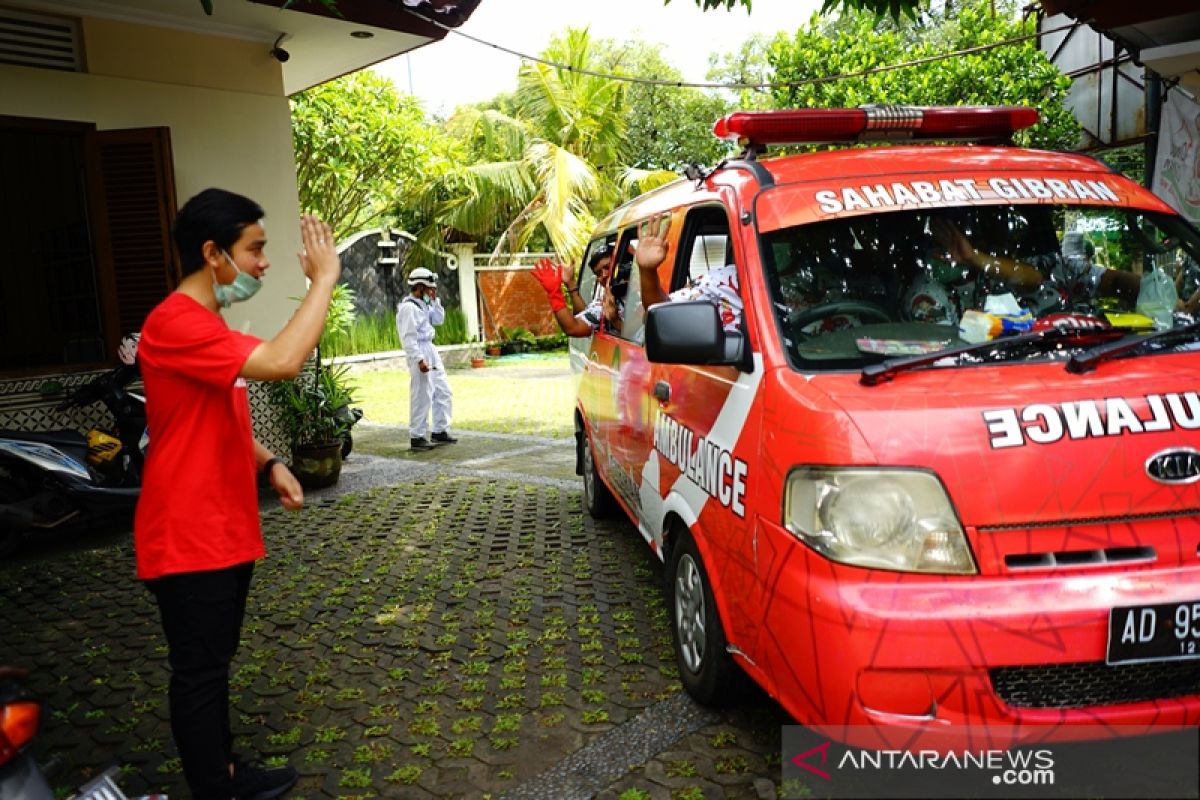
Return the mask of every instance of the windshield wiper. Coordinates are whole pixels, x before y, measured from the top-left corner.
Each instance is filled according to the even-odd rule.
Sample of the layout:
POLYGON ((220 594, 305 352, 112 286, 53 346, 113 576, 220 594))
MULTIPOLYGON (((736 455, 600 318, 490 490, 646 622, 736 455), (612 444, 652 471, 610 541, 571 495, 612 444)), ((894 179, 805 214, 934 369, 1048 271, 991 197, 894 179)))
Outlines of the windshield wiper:
POLYGON ((1026 348, 1035 348, 1048 343, 1056 344, 1067 339, 1090 338, 1100 336, 1123 336, 1132 330, 1128 328, 1092 328, 1088 329, 1051 327, 1040 331, 996 339, 921 355, 894 358, 864 367, 860 375, 860 384, 871 386, 889 380, 898 373, 934 364, 945 359, 956 359, 965 355, 989 356, 1026 348))
POLYGON ((1074 354, 1067 362, 1065 368, 1070 373, 1083 373, 1094 369, 1099 363, 1134 351, 1155 343, 1168 343, 1178 339, 1193 338, 1200 334, 1200 320, 1181 327, 1147 335, 1136 335, 1124 338, 1119 341, 1096 346, 1082 353, 1074 354))

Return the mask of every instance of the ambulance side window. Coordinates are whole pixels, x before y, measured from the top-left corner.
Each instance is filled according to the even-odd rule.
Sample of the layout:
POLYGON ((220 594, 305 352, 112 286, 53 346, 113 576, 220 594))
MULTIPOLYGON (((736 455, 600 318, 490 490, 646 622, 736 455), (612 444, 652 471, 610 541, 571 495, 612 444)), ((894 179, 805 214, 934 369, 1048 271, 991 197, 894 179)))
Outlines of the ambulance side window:
POLYGON ((677 290, 693 283, 701 276, 710 270, 734 263, 733 250, 726 211, 722 206, 706 206, 690 210, 686 218, 670 291, 677 290))
POLYGON ((585 303, 590 303, 594 296, 597 284, 596 278, 590 269, 586 266, 594 253, 600 248, 606 245, 610 246, 616 239, 612 236, 593 241, 589 245, 576 275, 581 296, 585 303))
POLYGON ((645 311, 641 304, 640 281, 634 261, 634 251, 636 247, 636 228, 632 226, 623 232, 619 240, 616 263, 612 284, 614 295, 621 301, 622 319, 618 333, 620 337, 640 344, 644 331, 645 311))

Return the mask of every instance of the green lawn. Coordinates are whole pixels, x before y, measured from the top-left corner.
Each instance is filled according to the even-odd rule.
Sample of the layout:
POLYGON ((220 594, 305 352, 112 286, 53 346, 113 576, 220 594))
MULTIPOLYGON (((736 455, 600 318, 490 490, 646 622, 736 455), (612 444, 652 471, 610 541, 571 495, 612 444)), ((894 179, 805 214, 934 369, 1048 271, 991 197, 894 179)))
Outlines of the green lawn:
MULTIPOLYGON (((452 429, 513 433, 568 438, 572 433, 572 413, 575 395, 575 380, 567 371, 568 361, 565 353, 517 359, 489 359, 485 368, 452 368, 447 371, 453 394, 452 429)), ((352 379, 358 387, 356 404, 364 410, 364 419, 377 423, 407 425, 409 412, 409 374, 403 370, 355 372, 352 379)))

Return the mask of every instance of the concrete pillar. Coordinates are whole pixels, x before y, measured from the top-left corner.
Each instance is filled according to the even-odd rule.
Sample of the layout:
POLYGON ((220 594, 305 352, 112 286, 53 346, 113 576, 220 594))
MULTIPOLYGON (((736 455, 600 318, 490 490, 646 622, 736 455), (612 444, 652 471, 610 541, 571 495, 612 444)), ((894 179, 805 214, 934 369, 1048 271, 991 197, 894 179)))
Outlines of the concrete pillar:
POLYGON ((461 307, 465 317, 468 336, 482 341, 484 337, 480 323, 478 295, 476 285, 475 254, 475 242, 449 244, 448 248, 455 257, 457 264, 451 266, 457 270, 459 292, 461 307))

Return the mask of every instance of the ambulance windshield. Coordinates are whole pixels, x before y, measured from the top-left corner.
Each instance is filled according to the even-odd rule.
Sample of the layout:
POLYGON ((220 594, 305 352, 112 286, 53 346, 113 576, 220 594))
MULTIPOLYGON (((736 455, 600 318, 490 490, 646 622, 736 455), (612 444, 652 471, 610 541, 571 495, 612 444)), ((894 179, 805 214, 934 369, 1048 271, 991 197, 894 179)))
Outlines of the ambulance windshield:
MULTIPOLYGON (((764 260, 778 322, 790 357, 799 370, 859 368, 895 356, 927 354, 1052 327, 1166 330, 1200 320, 1200 237, 1184 223, 1168 215, 1115 206, 1013 204, 917 210, 854 216, 793 227, 763 234, 764 260)), ((1021 352, 1020 358, 1067 358, 1072 348, 1052 347, 1041 353, 1021 352)))

